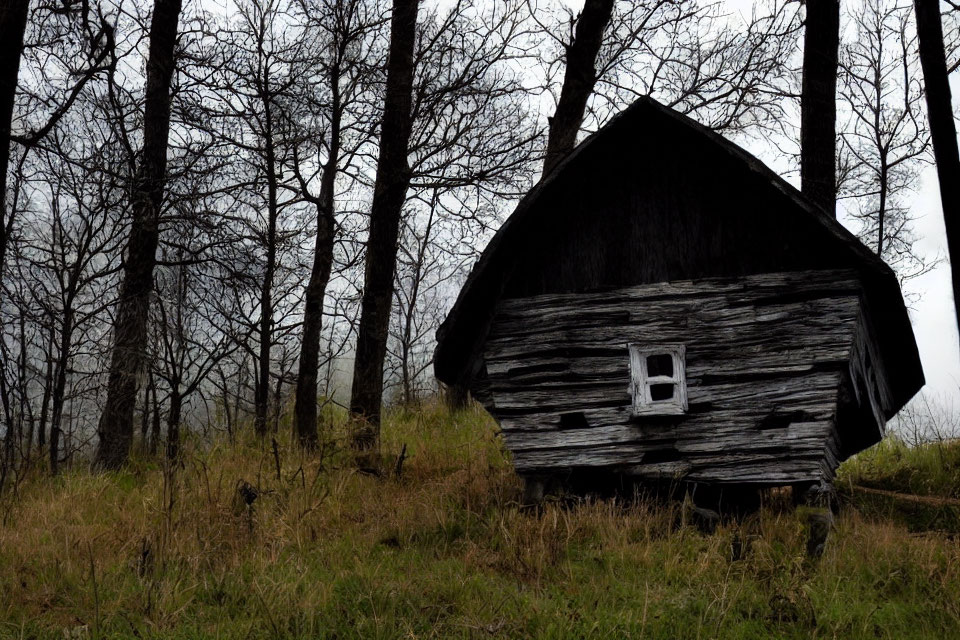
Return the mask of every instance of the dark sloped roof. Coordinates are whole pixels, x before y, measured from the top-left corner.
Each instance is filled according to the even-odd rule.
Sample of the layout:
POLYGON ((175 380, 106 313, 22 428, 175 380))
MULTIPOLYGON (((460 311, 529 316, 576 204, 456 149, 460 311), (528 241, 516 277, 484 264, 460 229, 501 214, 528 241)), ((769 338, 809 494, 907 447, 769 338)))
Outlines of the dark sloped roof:
POLYGON ((535 230, 527 223, 537 202, 568 175, 573 175, 578 163, 592 146, 639 121, 647 128, 666 124, 683 126, 696 134, 699 140, 720 150, 740 172, 761 178, 794 205, 782 214, 806 216, 824 239, 824 244, 839 248, 860 272, 898 409, 909 400, 925 382, 912 329, 895 274, 885 263, 839 223, 755 157, 715 132, 649 98, 641 98, 580 144, 527 194, 491 240, 469 275, 453 307, 437 333, 438 343, 435 356, 435 371, 437 378, 446 383, 468 384, 482 356, 482 347, 497 304, 520 256, 524 235, 535 230))

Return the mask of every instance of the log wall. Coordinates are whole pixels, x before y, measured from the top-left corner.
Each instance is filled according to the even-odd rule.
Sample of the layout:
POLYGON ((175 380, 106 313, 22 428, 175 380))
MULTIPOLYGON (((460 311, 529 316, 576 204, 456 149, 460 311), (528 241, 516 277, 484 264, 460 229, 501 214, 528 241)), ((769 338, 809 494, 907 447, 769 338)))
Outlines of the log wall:
POLYGON ((498 421, 519 473, 545 473, 580 468, 606 468, 643 476, 685 476, 688 480, 776 484, 832 478, 841 456, 835 424, 841 388, 862 365, 850 365, 871 349, 863 325, 860 283, 851 271, 812 271, 654 284, 596 293, 543 295, 505 300, 500 304, 484 349, 485 380, 480 395, 498 421), (636 416, 631 412, 629 344, 685 344, 688 411, 684 415, 636 416))

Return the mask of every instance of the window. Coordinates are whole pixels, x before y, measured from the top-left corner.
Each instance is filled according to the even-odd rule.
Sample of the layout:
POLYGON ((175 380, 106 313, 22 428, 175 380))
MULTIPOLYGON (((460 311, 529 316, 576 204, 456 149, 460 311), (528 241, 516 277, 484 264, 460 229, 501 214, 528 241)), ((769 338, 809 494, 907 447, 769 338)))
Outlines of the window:
POLYGON ((685 413, 687 409, 687 395, 685 375, 685 345, 649 345, 629 344, 631 382, 630 389, 633 400, 633 415, 673 415, 685 413))

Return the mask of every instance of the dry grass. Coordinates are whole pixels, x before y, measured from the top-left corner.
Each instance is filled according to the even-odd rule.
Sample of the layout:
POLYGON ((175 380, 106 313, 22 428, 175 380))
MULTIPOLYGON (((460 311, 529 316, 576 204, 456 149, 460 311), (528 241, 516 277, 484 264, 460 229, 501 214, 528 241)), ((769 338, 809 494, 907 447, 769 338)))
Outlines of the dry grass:
MULTIPOLYGON (((804 556, 804 526, 796 513, 771 508, 707 537, 684 525, 681 507, 608 501, 548 505, 540 515, 518 510, 519 484, 485 415, 473 410, 452 416, 433 406, 391 415, 384 429, 384 450, 395 453, 408 446, 402 477, 359 474, 333 446, 322 456, 303 457, 286 442, 279 442, 280 478, 271 444, 252 440, 189 450, 182 466, 170 470, 140 459, 122 473, 96 475, 79 469, 55 480, 35 476, 26 482, 0 529, 0 637, 164 638, 625 637, 681 638, 853 637, 956 637, 960 628, 960 545, 941 534, 911 535, 903 525, 866 518, 851 510, 841 514, 823 560, 814 563, 804 556), (237 491, 244 481, 259 494, 249 508, 237 491), (746 550, 742 559, 731 559, 731 546, 738 541, 746 550)), ((337 426, 326 432, 335 443, 337 426)))

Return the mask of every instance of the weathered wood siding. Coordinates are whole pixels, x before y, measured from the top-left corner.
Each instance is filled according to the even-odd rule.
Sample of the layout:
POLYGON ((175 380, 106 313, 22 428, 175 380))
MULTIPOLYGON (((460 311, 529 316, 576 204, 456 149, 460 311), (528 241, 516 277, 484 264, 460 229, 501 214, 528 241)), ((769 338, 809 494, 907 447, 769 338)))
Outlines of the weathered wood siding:
POLYGON ((644 285, 599 293, 543 295, 501 301, 484 349, 486 407, 498 419, 519 472, 534 473, 585 467, 615 468, 640 475, 681 475, 701 481, 783 483, 832 477, 841 455, 835 425, 840 387, 848 378, 861 319, 861 289, 855 273, 848 271, 814 271, 644 285), (679 416, 632 417, 628 344, 686 344, 687 414, 679 416))
POLYGON ((890 377, 881 355, 876 336, 866 304, 862 303, 855 330, 849 366, 838 410, 838 436, 843 457, 847 457, 871 445, 883 437, 887 419, 895 414, 895 400, 890 385, 890 377))

